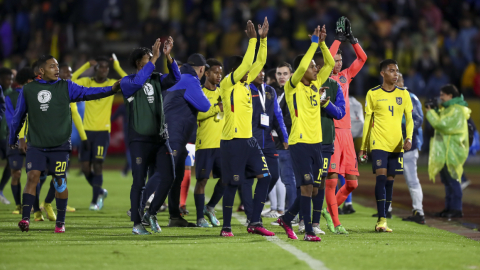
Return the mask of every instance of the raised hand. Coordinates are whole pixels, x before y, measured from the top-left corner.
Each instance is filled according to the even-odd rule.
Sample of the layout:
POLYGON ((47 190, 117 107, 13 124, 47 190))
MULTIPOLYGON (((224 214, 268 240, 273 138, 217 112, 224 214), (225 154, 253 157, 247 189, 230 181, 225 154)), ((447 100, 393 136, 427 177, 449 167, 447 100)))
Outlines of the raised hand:
POLYGON ((97 62, 94 60, 90 60, 87 62, 89 62, 91 67, 93 67, 97 65, 97 62))
POLYGON ((352 29, 351 27, 351 23, 348 18, 345 17, 345 28, 346 36, 351 44, 355 44, 359 42, 358 41, 353 35, 352 29))
POLYGON ((160 52, 161 40, 158 38, 155 43, 152 47, 152 51, 153 55, 150 61, 150 63, 151 61, 154 65, 156 61, 160 56, 160 52))
POLYGON ((345 27, 345 17, 343 16, 340 18, 339 18, 336 24, 336 27, 335 31, 336 35, 335 34, 335 39, 340 41, 343 42, 347 40, 346 32, 345 27))
POLYGON ((326 28, 324 24, 322 28, 322 30, 321 28, 319 43, 326 41, 325 40, 327 35, 326 32, 326 28))
POLYGON ((309 35, 309 37, 311 40, 313 36, 320 37, 320 35, 321 31, 320 26, 317 26, 314 31, 312 35, 309 35))
POLYGON ((253 23, 249 20, 247 23, 247 27, 245 31, 249 39, 254 38, 258 37, 257 36, 257 34, 254 27, 253 23))
POLYGON ((262 27, 259 23, 258 28, 258 33, 262 39, 267 37, 267 36, 269 29, 269 25, 267 17, 265 17, 262 27))
POLYGON ((173 47, 173 42, 174 42, 172 37, 170 35, 167 40, 164 43, 163 52, 165 55, 169 55, 170 54, 173 47))

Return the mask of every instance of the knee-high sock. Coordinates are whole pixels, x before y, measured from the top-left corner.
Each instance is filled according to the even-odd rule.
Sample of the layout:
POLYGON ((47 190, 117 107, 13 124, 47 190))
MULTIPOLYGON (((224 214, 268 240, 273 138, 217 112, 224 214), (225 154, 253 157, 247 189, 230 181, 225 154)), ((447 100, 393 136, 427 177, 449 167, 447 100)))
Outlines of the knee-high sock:
POLYGON ((269 187, 271 179, 271 175, 268 175, 263 178, 259 179, 258 178, 257 184, 255 190, 255 194, 253 200, 253 210, 251 222, 252 223, 260 222, 261 214, 262 211, 264 207, 265 201, 267 197, 269 187))
POLYGON ((301 196, 300 203, 300 214, 303 218, 305 226, 305 232, 313 232, 313 229, 311 219, 311 212, 312 198, 307 196, 301 196))
POLYGON ((299 212, 300 210, 300 202, 301 192, 300 188, 297 188, 297 195, 295 200, 290 208, 288 209, 283 217, 283 220, 288 223, 292 221, 299 212))
POLYGON ((312 197, 313 208, 312 221, 313 224, 319 224, 320 222, 321 211, 323 207, 325 192, 325 190, 323 189, 319 189, 317 195, 312 197))
POLYGON ((181 184, 180 201, 180 205, 182 206, 186 205, 186 202, 188 195, 190 185, 191 177, 191 170, 185 170, 185 172, 182 183, 181 184))
POLYGON ((92 204, 96 204, 97 202, 98 197, 103 193, 102 184, 103 186, 103 175, 94 175, 92 179, 93 193, 92 201, 91 202, 92 204))
POLYGON ((32 195, 27 193, 23 193, 23 201, 22 218, 25 219, 30 219, 30 213, 35 200, 35 195, 32 195))
POLYGON ((388 211, 391 207, 393 195, 393 188, 394 180, 387 180, 385 187, 386 191, 386 196, 385 209, 388 211))
POLYGON ((338 211, 338 206, 335 191, 337 184, 337 179, 326 179, 325 186, 325 192, 328 210, 332 218, 335 227, 341 224, 339 220, 338 211))
POLYGON ((142 195, 142 201, 140 207, 140 209, 144 209, 147 202, 151 195, 154 193, 158 186, 160 182, 161 178, 159 173, 155 173, 150 177, 148 178, 148 182, 146 183, 145 188, 142 195))
POLYGON ((358 187, 358 180, 346 180, 346 182, 339 190, 336 195, 337 205, 341 205, 342 203, 346 201, 347 197, 351 194, 352 191, 358 187))
POLYGON ((21 205, 21 185, 19 182, 18 185, 11 185, 12 192, 15 202, 16 205, 21 205))
POLYGON ((40 211, 39 204, 39 199, 40 189, 41 187, 39 182, 36 187, 36 194, 33 206, 34 210, 34 212, 40 211))
MULTIPOLYGON (((350 192, 345 200, 345 204, 347 205, 352 203, 352 193, 351 194, 350 192)), ((340 185, 343 186, 345 185, 345 181, 346 181, 344 177, 345 176, 343 176, 339 174, 338 176, 339 182, 340 180, 340 185)))
MULTIPOLYGON (((381 217, 386 217, 386 211, 385 213, 386 207, 386 192, 387 176, 383 175, 376 176, 375 195, 377 203, 378 216, 381 217)), ((393 187, 393 180, 392 182, 392 189, 393 187)))
POLYGON ((221 179, 220 178, 217 182, 217 183, 214 188, 214 191, 211 197, 209 202, 208 202, 207 206, 211 208, 215 208, 215 207, 219 202, 223 196, 225 188, 225 187, 223 184, 221 179))
POLYGON ((92 170, 88 176, 85 176, 86 179, 89 184, 89 185, 93 187, 93 183, 94 173, 92 170))
POLYGON ((253 178, 249 178, 244 180, 242 184, 240 186, 242 191, 239 195, 241 196, 241 200, 243 201, 244 210, 247 217, 247 220, 251 221, 252 219, 253 210, 254 206, 253 201, 253 197, 252 188, 254 183, 254 179, 253 178))
POLYGON ((57 216, 57 218, 56 222, 59 223, 63 223, 65 222, 65 218, 66 210, 68 199, 69 198, 65 199, 56 198, 57 216))
POLYGON ((53 181, 50 181, 50 186, 45 199, 45 203, 52 203, 55 197, 55 190, 54 186, 53 181))
POLYGON ((203 213, 205 201, 205 194, 194 194, 195 205, 196 207, 197 220, 202 219, 203 217, 203 213))
POLYGON ((233 211, 233 207, 235 196, 238 186, 235 186, 228 184, 225 189, 225 192, 223 198, 223 227, 226 228, 230 228, 231 226, 231 220, 233 211))
POLYGON ((11 176, 11 170, 8 161, 3 172, 0 182, 0 191, 3 191, 4 188, 8 182, 11 176))

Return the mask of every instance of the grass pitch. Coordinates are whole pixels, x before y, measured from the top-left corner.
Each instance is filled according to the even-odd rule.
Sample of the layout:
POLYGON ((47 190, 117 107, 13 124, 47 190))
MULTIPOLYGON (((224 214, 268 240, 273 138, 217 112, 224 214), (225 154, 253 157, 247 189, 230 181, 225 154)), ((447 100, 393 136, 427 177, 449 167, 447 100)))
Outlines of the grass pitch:
MULTIPOLYGON (((76 212, 66 214, 66 234, 54 234, 54 221, 31 222, 30 232, 22 233, 17 226, 20 216, 11 214, 14 205, 0 205, 0 269, 140 269, 144 268, 175 269, 311 269, 307 263, 261 236, 248 234, 245 227, 234 218, 232 222, 235 237, 227 239, 219 237, 220 228, 170 228, 166 226, 168 221, 167 212, 157 215, 163 233, 146 236, 131 235, 132 224, 125 212, 129 209, 129 196, 131 177, 123 179, 118 171, 105 171, 104 186, 109 192, 103 211, 92 212, 87 209, 93 192, 83 177, 75 176, 77 169, 72 169, 69 178, 69 205, 77 208, 76 212)), ((446 231, 402 221, 395 217, 387 222, 394 233, 374 233, 376 219, 371 217, 376 210, 355 204, 357 214, 340 216, 342 223, 350 233, 348 236, 332 234, 326 230, 325 221, 321 219, 321 228, 327 232, 320 243, 288 240, 281 227, 269 225, 273 219, 264 219, 265 226, 276 233, 282 241, 320 261, 330 269, 480 269, 480 243, 446 231)), ((191 214, 186 218, 195 223, 195 210, 192 193, 186 202, 191 214)), ((14 202, 8 184, 4 191, 9 200, 14 202)), ((211 195, 214 186, 213 181, 207 187, 207 196, 211 195)), ((43 200, 49 185, 45 185, 40 193, 43 200)), ((220 210, 217 215, 222 223, 222 214, 220 210)), ((23 175, 22 188, 27 179, 23 175)))

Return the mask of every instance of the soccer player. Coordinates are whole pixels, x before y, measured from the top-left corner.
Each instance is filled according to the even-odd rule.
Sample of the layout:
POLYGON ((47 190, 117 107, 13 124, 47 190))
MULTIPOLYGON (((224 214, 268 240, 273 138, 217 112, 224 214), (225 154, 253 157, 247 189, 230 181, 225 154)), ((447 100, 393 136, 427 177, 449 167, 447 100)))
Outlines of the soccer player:
POLYGON ((323 168, 322 149, 322 135, 320 107, 327 107, 330 102, 328 101, 321 105, 321 86, 328 78, 334 66, 334 61, 325 44, 326 32, 325 26, 318 26, 311 37, 312 43, 306 54, 297 56, 294 60, 295 72, 285 85, 285 95, 292 120, 292 127, 289 138, 289 145, 297 187, 297 197, 292 207, 287 210, 286 214, 280 217, 277 221, 285 230, 289 238, 298 239, 291 226, 291 222, 299 212, 305 222, 305 241, 322 241, 313 231, 311 220, 311 207, 314 183, 319 184, 323 168), (313 59, 319 44, 323 55, 325 64, 319 72, 313 59))
MULTIPOLYGON (((320 228, 320 216, 323 215, 327 221, 327 225, 331 230, 334 229, 332 220, 328 212, 322 211, 325 193, 324 187, 332 154, 334 153, 334 149, 335 131, 334 120, 341 120, 345 115, 345 102, 342 90, 338 82, 329 77, 326 82, 323 84, 321 89, 325 89, 321 97, 321 103, 322 107, 321 112, 322 140, 322 147, 323 167, 320 187, 314 187, 314 196, 312 197, 313 207, 312 224, 315 234, 326 234, 320 228), (328 102, 326 107, 322 106, 328 102)), ((314 56, 314 60, 317 66, 317 70, 321 70, 324 65, 323 55, 318 51, 314 56)), ((305 230, 305 226, 302 220, 299 225, 299 232, 303 232, 305 230)))
MULTIPOLYGON (((260 147, 265 157, 267 165, 269 169, 271 177, 271 181, 269 185, 269 193, 275 186, 279 178, 278 159, 278 154, 276 150, 274 141, 272 139, 272 131, 275 130, 283 144, 284 148, 288 148, 288 134, 283 120, 283 116, 278 104, 276 93, 274 88, 264 84, 265 73, 257 60, 251 69, 252 74, 257 73, 259 69, 261 70, 256 78, 249 84, 252 95, 252 105, 253 109, 252 118, 252 132, 260 147)), ((252 194, 253 178, 248 178, 242 185, 242 192, 245 212, 249 221, 252 217, 252 194)), ((278 218, 281 215, 275 210, 271 210, 268 217, 278 218)), ((277 205, 272 205, 272 209, 276 209, 277 205)))
POLYGON ((253 23, 248 20, 246 32, 249 39, 248 47, 244 57, 238 56, 231 57, 230 62, 231 72, 220 82, 220 91, 224 109, 225 121, 220 144, 222 165, 221 164, 222 180, 226 185, 223 201, 224 224, 220 234, 223 237, 233 237, 231 222, 234 200, 237 189, 247 178, 254 177, 258 179, 253 202, 252 217, 247 229, 248 232, 265 236, 273 236, 274 234, 263 227, 260 217, 268 192, 271 177, 263 154, 256 139, 252 135, 252 94, 247 81, 251 82, 257 76, 261 69, 257 69, 255 73, 251 69, 255 66, 263 67, 266 61, 267 53, 267 35, 269 27, 267 17, 262 26, 258 25, 258 30, 260 37, 260 45, 257 57, 257 63, 253 64, 257 35, 253 23))
MULTIPOLYGON (((7 123, 5 117, 2 116, 5 111, 5 102, 4 97, 1 101, 1 112, 2 118, 0 122, 0 159, 7 159, 7 123)), ((13 91, 11 87, 14 81, 14 76, 12 70, 4 67, 0 69, 0 86, 2 90, 2 97, 6 96, 13 91)), ((10 202, 3 194, 3 190, 11 176, 11 171, 10 166, 8 161, 7 161, 0 180, 0 201, 5 204, 10 204, 10 202)))
POLYGON ((51 172, 55 172, 55 179, 54 184, 56 191, 57 219, 55 229, 56 234, 65 232, 65 215, 68 198, 68 193, 66 175, 69 154, 71 150, 71 143, 69 139, 71 135, 71 119, 70 102, 97 99, 109 96, 120 90, 119 82, 110 87, 96 88, 88 88, 80 86, 70 81, 59 79, 58 61, 53 56, 42 56, 38 63, 41 78, 34 81, 24 86, 24 91, 19 95, 10 131, 9 143, 13 148, 17 147, 18 134, 24 124, 25 119, 28 118, 28 150, 26 155, 27 183, 24 189, 22 219, 17 226, 23 231, 29 231, 30 210, 34 202, 36 193, 36 187, 39 182, 41 172, 46 169, 51 172))
POLYGON ((221 178, 221 165, 220 144, 221 136, 224 124, 223 111, 223 107, 220 96, 220 90, 217 86, 220 82, 222 78, 223 66, 217 59, 208 59, 207 62, 208 67, 205 72, 206 79, 202 90, 212 105, 207 112, 199 112, 197 118, 197 129, 195 146, 196 150, 195 154, 196 158, 196 175, 197 181, 195 186, 194 195, 196 210, 198 227, 217 227, 221 225, 216 217, 214 208, 223 196, 224 186, 221 179, 218 180, 215 186, 213 194, 208 204, 205 206, 205 188, 211 172, 214 178, 221 178), (211 225, 205 220, 204 216, 207 216, 211 225))
POLYGON ((170 143, 175 163, 175 181, 169 195, 168 207, 170 216, 169 227, 178 227, 197 226, 194 224, 189 224, 182 216, 179 208, 180 204, 180 194, 182 181, 184 180, 185 167, 185 163, 188 153, 186 146, 190 137, 194 131, 196 124, 198 112, 207 112, 212 106, 202 90, 200 80, 204 74, 206 66, 206 59, 200 54, 194 54, 188 57, 187 63, 184 63, 180 71, 182 74, 179 83, 167 90, 164 108, 165 112, 166 122, 169 127, 170 143))
MULTIPOLYGON (((97 211, 102 209, 106 198, 108 194, 107 190, 102 188, 103 184, 103 163, 105 159, 110 139, 111 124, 110 120, 114 95, 107 98, 91 101, 85 103, 85 111, 83 121, 84 126, 88 140, 87 145, 81 147, 80 156, 80 160, 82 163, 82 170, 87 180, 93 189, 93 194, 89 210, 97 211)), ((86 63, 73 74, 73 81, 80 85, 88 87, 104 87, 113 85, 116 80, 108 78, 109 70, 109 59, 105 57, 99 57, 93 61, 95 74, 94 77, 85 77, 77 79, 81 74, 91 66, 90 62, 86 63)), ((119 62, 113 53, 113 67, 122 78, 128 75, 120 66, 119 62)))
POLYGON ((154 166, 156 173, 160 173, 160 179, 153 202, 149 209, 151 215, 144 216, 154 232, 162 232, 156 217, 156 212, 165 200, 174 180, 174 166, 172 153, 168 140, 168 133, 163 110, 163 103, 162 92, 176 84, 180 79, 180 72, 176 63, 170 55, 173 45, 173 40, 170 36, 164 43, 163 52, 166 57, 169 74, 153 73, 155 64, 160 55, 161 40, 157 39, 151 50, 146 48, 137 48, 132 51, 129 61, 131 66, 136 69, 136 73, 124 77, 121 81, 121 87, 127 109, 129 125, 129 147, 131 155, 133 181, 130 194, 131 208, 131 221, 133 221, 132 234, 150 234, 142 224, 142 212, 140 206, 141 198, 145 185, 145 180, 150 166, 154 166))
MULTIPOLYGON (((347 232, 340 222, 338 215, 338 208, 347 198, 352 191, 358 186, 358 182, 357 178, 359 175, 356 157, 351 130, 350 107, 348 96, 349 96, 349 85, 352 80, 365 64, 367 57, 357 40, 353 35, 351 29, 350 24, 347 18, 341 17, 337 23, 336 35, 335 40, 330 48, 330 52, 335 60, 335 66, 331 78, 338 82, 341 86, 346 104, 346 116, 340 120, 334 120, 335 128, 335 138, 334 147, 335 151, 331 158, 328 177, 325 184, 326 186, 325 190, 328 210, 333 220, 335 228, 335 233, 346 234, 347 232), (351 44, 356 54, 357 58, 349 68, 342 70, 342 56, 339 47, 341 43, 348 40, 351 44), (346 180, 346 184, 339 189, 337 194, 335 194, 339 174, 343 175, 346 180)), ((354 211, 350 204, 349 209, 354 211)))
POLYGON ((376 174, 375 196, 377 201, 378 219, 375 229, 378 232, 393 232, 387 225, 386 216, 386 210, 391 205, 393 192, 393 186, 395 175, 399 174, 403 174, 403 152, 411 149, 412 143, 412 136, 414 124, 412 117, 412 113, 413 107, 409 92, 403 88, 396 86, 399 76, 398 64, 395 60, 387 59, 380 63, 380 74, 383 78, 383 84, 368 91, 366 99, 365 110, 365 121, 361 148, 358 157, 362 160, 366 154, 367 148, 371 149, 372 163, 373 173, 376 174), (406 122, 406 137, 404 142, 402 134, 402 119, 405 114, 406 122))

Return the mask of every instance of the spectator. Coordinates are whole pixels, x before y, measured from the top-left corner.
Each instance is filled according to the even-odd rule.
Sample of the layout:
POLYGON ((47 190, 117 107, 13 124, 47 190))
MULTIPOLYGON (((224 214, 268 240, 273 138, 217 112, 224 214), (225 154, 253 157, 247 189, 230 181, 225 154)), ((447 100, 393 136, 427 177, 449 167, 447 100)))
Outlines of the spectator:
POLYGON ((429 51, 426 47, 423 51, 422 57, 417 61, 416 65, 416 69, 422 76, 424 80, 428 80, 432 74, 435 69, 436 64, 435 63, 429 51))
POLYGON ((427 98, 431 98, 438 97, 440 93, 439 90, 442 86, 448 84, 450 81, 449 77, 443 72, 442 68, 438 67, 437 67, 433 76, 431 76, 427 83, 426 87, 425 92, 427 98))

